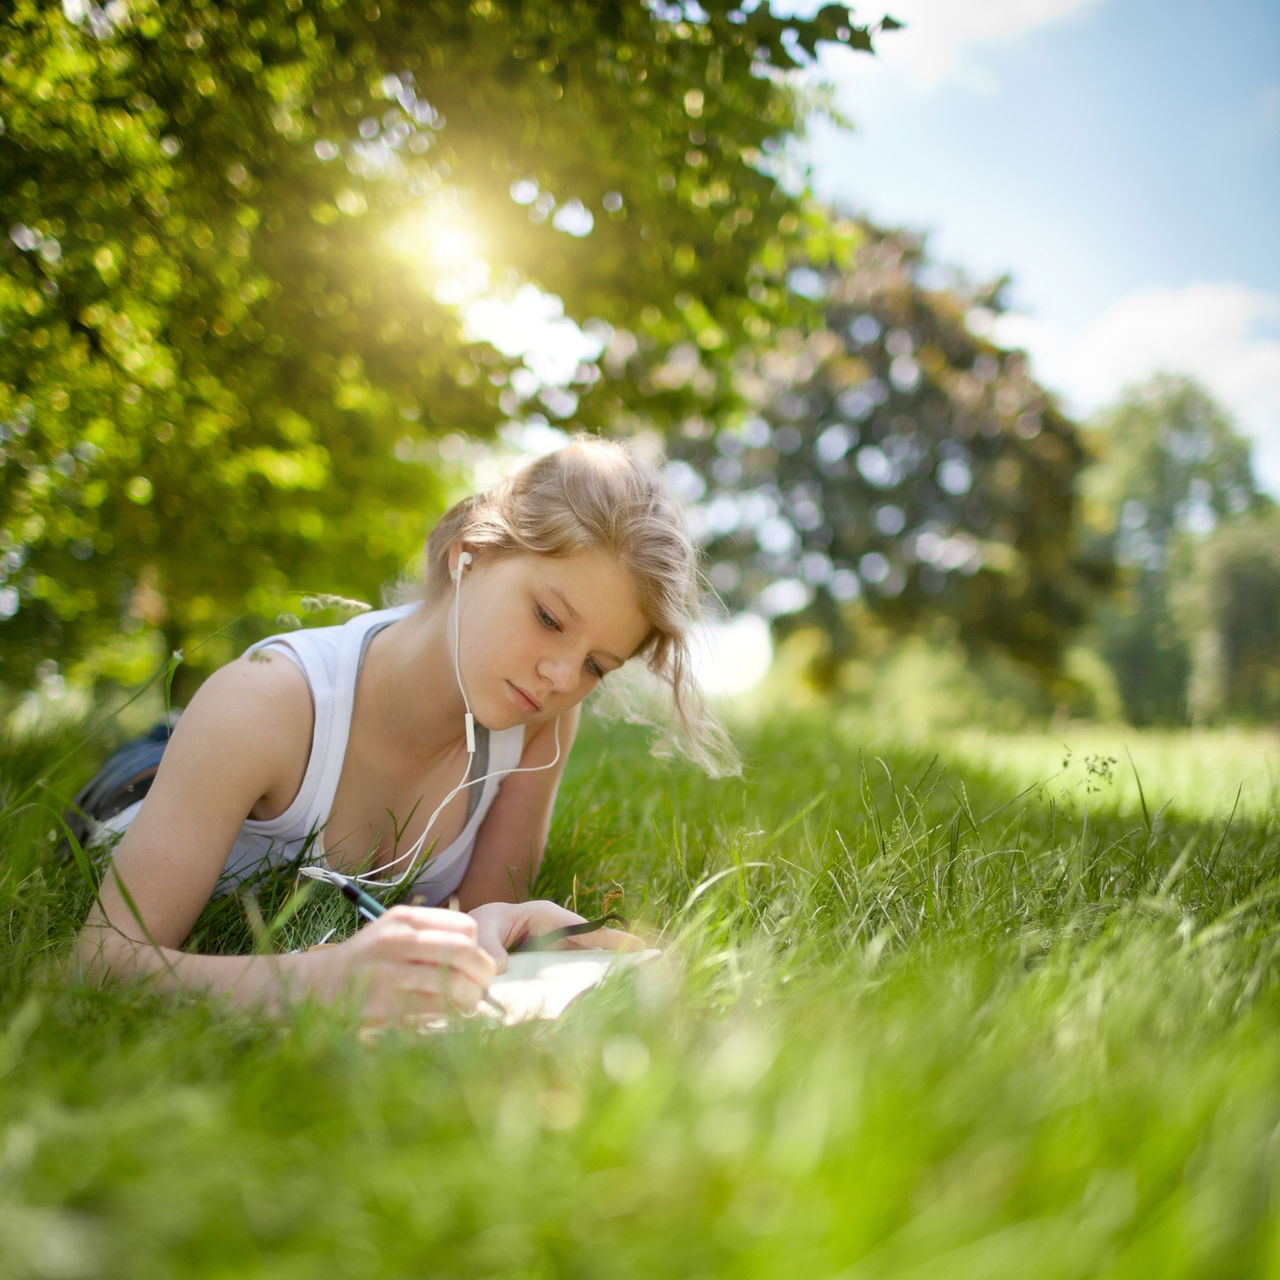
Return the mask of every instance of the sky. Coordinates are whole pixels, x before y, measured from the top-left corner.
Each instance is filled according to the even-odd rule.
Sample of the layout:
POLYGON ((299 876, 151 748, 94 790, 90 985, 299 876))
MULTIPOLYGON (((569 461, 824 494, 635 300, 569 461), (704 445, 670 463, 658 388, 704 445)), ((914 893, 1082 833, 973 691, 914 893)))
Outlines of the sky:
MULTIPOLYGON (((884 0, 886 10, 907 27, 878 35, 875 58, 827 46, 817 71, 835 86, 839 107, 854 122, 853 132, 813 123, 804 153, 817 196, 885 224, 927 232, 930 256, 980 281, 1010 274, 1012 311, 999 320, 994 339, 1029 351, 1035 377, 1060 394, 1065 410, 1082 419, 1159 370, 1197 377, 1254 443, 1254 469, 1264 487, 1280 498, 1280 0, 884 0)), ((881 13, 857 7, 859 21, 881 13)))
MULTIPOLYGON (((999 319, 994 340, 1029 351, 1034 375, 1081 421, 1160 370, 1197 378, 1254 442, 1254 469, 1262 486, 1280 498, 1280 0, 881 0, 885 8, 855 8, 859 21, 875 21, 885 10, 907 27, 878 37, 875 58, 827 45, 814 74, 831 82, 853 132, 814 122, 803 155, 817 196, 882 223, 926 232, 932 260, 962 269, 975 282, 1011 275, 1010 312, 999 319)), ((532 290, 518 302, 470 309, 472 329, 525 360, 545 382, 563 382, 590 347, 553 300, 532 290)), ((770 660, 767 626, 746 615, 709 631, 696 648, 699 678, 712 693, 735 693, 757 681, 770 660)))

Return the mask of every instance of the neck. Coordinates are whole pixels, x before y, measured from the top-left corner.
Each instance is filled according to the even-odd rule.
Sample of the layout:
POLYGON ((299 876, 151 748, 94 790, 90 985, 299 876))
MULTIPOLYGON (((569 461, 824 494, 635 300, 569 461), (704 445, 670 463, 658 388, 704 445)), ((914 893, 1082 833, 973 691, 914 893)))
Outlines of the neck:
POLYGON ((370 645, 360 677, 360 693, 368 698, 368 706, 380 739, 393 749, 419 757, 450 754, 465 744, 465 707, 455 674, 450 598, 443 597, 426 602, 421 608, 376 635, 370 645))

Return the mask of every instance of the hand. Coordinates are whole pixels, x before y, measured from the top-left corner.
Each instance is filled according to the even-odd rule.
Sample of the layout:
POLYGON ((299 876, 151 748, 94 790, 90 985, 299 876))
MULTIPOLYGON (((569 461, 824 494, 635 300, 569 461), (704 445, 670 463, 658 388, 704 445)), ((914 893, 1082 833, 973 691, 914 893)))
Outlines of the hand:
MULTIPOLYGON (((584 921, 584 917, 547 900, 534 900, 516 904, 500 902, 485 904, 473 909, 469 914, 476 921, 478 945, 497 963, 499 973, 507 968, 508 952, 524 940, 584 921)), ((603 927, 594 931, 565 938, 559 945, 563 950, 577 947, 634 950, 643 948, 642 940, 621 930, 603 927)))
POLYGON ((364 1024, 408 1023, 452 1011, 470 1012, 478 1004, 496 970, 494 959, 477 945, 477 922, 459 912, 398 905, 339 945, 314 954, 322 970, 318 985, 329 998, 353 991, 359 1000, 364 1024))

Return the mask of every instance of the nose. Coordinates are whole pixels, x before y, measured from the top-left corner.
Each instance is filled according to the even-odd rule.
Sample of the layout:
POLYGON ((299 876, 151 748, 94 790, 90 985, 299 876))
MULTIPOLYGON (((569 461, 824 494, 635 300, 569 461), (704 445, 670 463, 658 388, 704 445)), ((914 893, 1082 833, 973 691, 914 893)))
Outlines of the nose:
POLYGON ((572 660, 548 655, 541 661, 538 668, 539 675, 557 692, 570 692, 576 684, 576 669, 572 660))

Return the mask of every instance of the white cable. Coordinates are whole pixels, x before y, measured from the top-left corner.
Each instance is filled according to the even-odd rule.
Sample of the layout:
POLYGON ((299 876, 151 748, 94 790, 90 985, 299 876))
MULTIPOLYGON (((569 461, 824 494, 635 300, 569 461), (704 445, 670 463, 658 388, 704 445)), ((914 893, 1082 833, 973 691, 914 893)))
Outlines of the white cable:
POLYGON ((433 812, 420 836, 410 848, 374 872, 352 875, 350 879, 362 885, 387 889, 398 887, 406 881, 413 871, 417 870, 416 860, 436 819, 449 802, 463 789, 485 782, 494 777, 504 777, 519 773, 544 771, 555 766, 560 761, 561 749, 559 735, 560 716, 554 721, 555 753, 551 761, 541 766, 523 766, 506 770, 496 770, 475 779, 467 779, 465 775, 462 781, 448 793, 433 812), (385 873, 406 858, 410 860, 406 871, 392 881, 382 878, 385 873))
POLYGON ((541 766, 528 766, 507 770, 495 770, 477 779, 469 779, 476 749, 474 719, 460 670, 460 589, 463 572, 471 560, 470 553, 462 552, 456 569, 450 571, 455 583, 455 599, 453 605, 453 624, 454 640, 453 661, 455 676, 466 710, 464 719, 468 757, 466 767, 459 783, 450 790, 431 815, 420 836, 409 849, 380 868, 378 872, 353 875, 349 878, 358 884, 393 889, 404 882, 416 868, 416 862, 435 820, 446 806, 461 790, 496 777, 517 773, 542 771, 553 767, 560 760, 559 715, 554 724, 555 754, 551 761, 541 766), (407 858, 410 862, 405 872, 394 880, 384 879, 385 873, 407 858))
POLYGON ((460 671, 460 589, 463 573, 472 560, 470 553, 464 551, 460 553, 458 563, 451 575, 455 582, 455 599, 453 609, 453 623, 454 641, 453 662, 456 680, 464 702, 465 712, 465 728, 468 757, 467 770, 460 785, 466 781, 475 751, 475 739, 474 718, 460 671))

